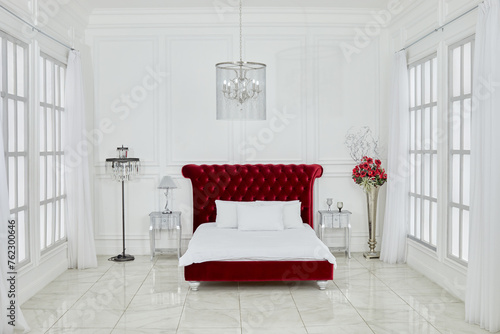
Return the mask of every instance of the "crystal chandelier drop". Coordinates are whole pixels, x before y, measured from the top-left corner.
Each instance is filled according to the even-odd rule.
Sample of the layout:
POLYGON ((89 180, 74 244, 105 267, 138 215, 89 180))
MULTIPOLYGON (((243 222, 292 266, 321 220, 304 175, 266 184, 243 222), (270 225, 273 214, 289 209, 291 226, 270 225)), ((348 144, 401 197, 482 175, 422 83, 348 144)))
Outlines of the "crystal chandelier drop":
POLYGON ((266 120, 266 65, 261 63, 251 62, 244 62, 242 59, 242 1, 240 0, 239 7, 240 39, 240 60, 236 62, 225 62, 216 64, 217 115, 217 120, 266 120))

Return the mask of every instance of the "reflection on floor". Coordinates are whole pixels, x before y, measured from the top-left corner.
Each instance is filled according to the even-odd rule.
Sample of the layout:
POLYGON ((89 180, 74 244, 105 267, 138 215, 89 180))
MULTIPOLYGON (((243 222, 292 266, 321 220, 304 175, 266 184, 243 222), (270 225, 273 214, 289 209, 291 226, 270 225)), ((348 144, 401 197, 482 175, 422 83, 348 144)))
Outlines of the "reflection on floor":
POLYGON ((160 256, 151 262, 148 256, 138 256, 135 261, 127 263, 115 263, 107 261, 107 257, 99 257, 99 268, 84 271, 68 270, 22 306, 23 312, 34 333, 135 333, 249 334, 254 333, 285 334, 354 333, 487 333, 478 327, 466 324, 464 320, 464 304, 435 284, 405 265, 389 265, 376 260, 367 261, 359 254, 354 254, 351 260, 336 254, 338 263, 334 281, 329 283, 325 291, 318 290, 315 282, 289 283, 274 282, 262 283, 202 283, 198 292, 191 291, 183 278, 183 270, 177 266, 177 258, 173 255, 160 256))

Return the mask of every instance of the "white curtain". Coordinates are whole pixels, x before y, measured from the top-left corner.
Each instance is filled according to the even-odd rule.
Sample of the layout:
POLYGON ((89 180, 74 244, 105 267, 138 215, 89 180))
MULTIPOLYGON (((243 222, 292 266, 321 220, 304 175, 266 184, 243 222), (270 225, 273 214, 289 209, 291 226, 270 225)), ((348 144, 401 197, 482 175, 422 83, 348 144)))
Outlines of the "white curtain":
MULTIPOLYGON (((7 309, 10 305, 10 300, 16 301, 15 321, 16 329, 22 328, 29 332, 29 327, 24 318, 16 298, 10 298, 7 293, 11 286, 7 281, 8 276, 7 272, 13 271, 8 268, 8 251, 7 247, 8 243, 8 222, 10 219, 10 212, 8 188, 5 157, 4 134, 4 119, 2 111, 3 102, 0 97, 0 309, 0 333, 5 334, 13 333, 14 327, 8 323, 11 319, 7 318, 7 309)), ((17 286, 16 297, 19 291, 17 286)))
POLYGON ((498 207, 500 200, 500 178, 496 169, 500 164, 500 95, 500 0, 486 0, 479 5, 474 56, 474 61, 471 158, 471 187, 469 257, 465 307, 466 321, 476 324, 492 332, 500 331, 500 241, 500 219, 498 207))
POLYGON ((382 238, 380 260, 389 263, 404 263, 406 259, 406 238, 407 234, 409 177, 408 173, 409 151, 408 139, 409 117, 409 99, 408 74, 406 52, 402 50, 394 55, 394 59, 391 92, 391 103, 389 113, 388 161, 386 170, 388 176, 385 215, 382 238))
POLYGON ((88 163, 88 143, 85 137, 85 111, 83 79, 80 52, 73 50, 69 54, 66 74, 65 113, 66 117, 65 126, 65 177, 67 196, 67 230, 69 254, 69 268, 76 268, 81 269, 97 267, 97 260, 94 240, 90 190, 90 177, 88 163))

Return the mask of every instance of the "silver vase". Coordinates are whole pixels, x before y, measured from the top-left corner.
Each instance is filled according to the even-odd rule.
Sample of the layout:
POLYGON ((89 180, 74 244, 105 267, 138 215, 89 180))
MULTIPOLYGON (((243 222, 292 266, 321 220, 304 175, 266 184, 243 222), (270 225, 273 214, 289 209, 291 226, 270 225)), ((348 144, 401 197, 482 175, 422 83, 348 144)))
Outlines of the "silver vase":
POLYGON ((379 187, 370 187, 369 189, 365 190, 367 199, 368 220, 369 234, 369 241, 368 239, 369 251, 362 254, 368 259, 379 258, 380 256, 380 252, 374 251, 377 243, 376 238, 376 225, 377 211, 378 197, 379 187))

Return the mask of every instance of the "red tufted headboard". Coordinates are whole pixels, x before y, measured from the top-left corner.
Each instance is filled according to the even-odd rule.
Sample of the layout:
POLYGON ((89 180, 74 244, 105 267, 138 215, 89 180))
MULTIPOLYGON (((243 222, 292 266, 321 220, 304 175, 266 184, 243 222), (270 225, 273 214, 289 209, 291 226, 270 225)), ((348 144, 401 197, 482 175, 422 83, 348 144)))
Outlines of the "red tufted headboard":
POLYGON ((323 170, 322 166, 313 164, 309 165, 263 165, 185 165, 182 169, 183 176, 191 180, 193 188, 193 233, 199 225, 208 222, 215 222, 216 214, 215 200, 248 201, 260 200, 281 201, 300 200, 302 204, 301 215, 303 222, 313 226, 313 187, 315 179, 321 177, 323 170))

